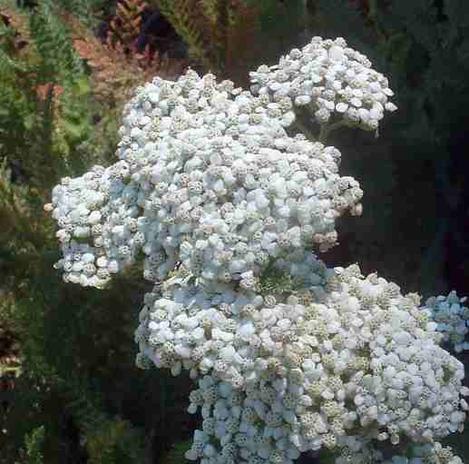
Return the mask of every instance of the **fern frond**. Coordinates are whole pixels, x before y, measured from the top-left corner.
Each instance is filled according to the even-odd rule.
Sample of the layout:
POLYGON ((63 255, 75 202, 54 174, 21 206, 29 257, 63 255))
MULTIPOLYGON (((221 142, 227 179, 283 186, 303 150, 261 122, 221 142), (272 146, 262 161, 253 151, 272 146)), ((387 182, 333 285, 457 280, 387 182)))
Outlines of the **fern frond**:
POLYGON ((161 12, 172 25, 178 34, 185 42, 189 49, 189 55, 200 63, 208 70, 212 69, 214 65, 209 56, 207 44, 203 36, 203 30, 197 22, 194 12, 198 10, 196 0, 156 0, 156 4, 161 12))
POLYGON ((26 70, 21 63, 14 60, 3 50, 0 47, 0 73, 2 76, 2 78, 6 78, 8 76, 13 76, 16 71, 21 71, 26 70))
POLYGON ((212 25, 216 25, 219 19, 220 13, 220 0, 200 0, 200 4, 203 12, 205 16, 209 21, 212 25))
POLYGON ((26 435, 25 440, 25 448, 26 462, 29 464, 44 464, 44 459, 42 449, 44 443, 45 437, 45 426, 41 426, 33 429, 30 433, 26 435))
POLYGON ((56 5, 62 10, 71 14, 88 27, 93 28, 97 26, 99 18, 102 16, 102 10, 107 0, 56 0, 56 5))
POLYGON ((56 81, 64 78, 73 80, 77 75, 81 75, 83 71, 81 63, 72 46, 69 32, 65 24, 61 20, 51 0, 42 0, 36 8, 35 14, 31 15, 30 21, 32 36, 42 60, 42 67, 47 81, 56 81))
POLYGON ((142 14, 147 5, 145 1, 141 0, 119 0, 117 4, 115 16, 111 20, 109 24, 108 43, 115 45, 118 43, 125 48, 132 48, 134 42, 137 38, 139 36, 142 23, 142 14))
POLYGON ((142 462, 142 437, 138 429, 133 428, 129 422, 117 417, 112 419, 104 412, 101 397, 90 389, 86 383, 77 377, 61 381, 62 390, 68 399, 67 406, 82 432, 84 436, 84 441, 89 456, 88 463, 93 464, 113 464, 119 462, 142 462))

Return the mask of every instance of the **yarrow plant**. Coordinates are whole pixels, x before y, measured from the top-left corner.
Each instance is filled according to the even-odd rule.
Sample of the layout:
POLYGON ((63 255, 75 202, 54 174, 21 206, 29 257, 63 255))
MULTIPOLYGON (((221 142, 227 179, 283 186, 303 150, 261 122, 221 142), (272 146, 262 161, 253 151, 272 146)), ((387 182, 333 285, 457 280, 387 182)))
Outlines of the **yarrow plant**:
POLYGON ((217 82, 214 75, 199 76, 190 70, 173 83, 159 78, 139 89, 125 108, 117 153, 119 160, 110 167, 95 166, 80 178, 66 178, 53 190, 52 203, 46 206, 58 223, 63 257, 57 264, 66 281, 101 288, 117 273, 143 256, 143 276, 154 283, 154 289, 145 296, 135 337, 140 349, 137 359, 138 366, 168 368, 175 375, 187 369, 198 386, 190 394, 189 413, 200 411, 203 420, 185 457, 206 464, 230 464, 292 463, 303 451, 337 450, 336 464, 373 462, 404 463, 430 462, 455 464, 463 462, 437 440, 462 429, 467 408, 463 365, 440 345, 448 340, 460 347, 468 329, 459 322, 468 316, 453 293, 421 305, 417 294, 402 295, 398 286, 374 274, 363 276, 358 266, 328 268, 315 253, 329 249, 337 242, 336 219, 345 213, 360 215, 362 192, 355 178, 339 175, 340 151, 322 143, 333 125, 344 124, 375 131, 385 112, 394 110, 387 79, 373 69, 367 58, 348 47, 344 39, 326 40, 316 37, 302 49, 294 49, 275 66, 263 66, 251 74, 252 90, 237 89, 230 81, 217 82), (318 128, 320 141, 296 132, 305 109, 318 128))

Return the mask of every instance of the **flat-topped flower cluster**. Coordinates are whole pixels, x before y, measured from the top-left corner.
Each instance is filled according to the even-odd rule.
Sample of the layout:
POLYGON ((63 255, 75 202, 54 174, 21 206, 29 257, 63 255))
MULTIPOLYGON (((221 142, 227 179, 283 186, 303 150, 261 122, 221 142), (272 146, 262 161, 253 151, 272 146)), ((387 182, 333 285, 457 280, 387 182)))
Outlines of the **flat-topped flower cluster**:
POLYGON ((398 446, 411 442, 426 443, 441 454, 435 440, 462 429, 466 409, 463 365, 441 347, 441 321, 433 322, 432 302, 422 309, 417 295, 402 295, 398 286, 375 275, 363 277, 358 266, 328 268, 312 251, 325 251, 337 243, 336 219, 347 212, 359 216, 363 192, 354 178, 339 175, 340 151, 292 131, 299 107, 308 106, 319 124, 342 117, 364 128, 375 130, 385 110, 393 110, 387 80, 373 69, 366 57, 348 48, 342 38, 332 41, 314 38, 309 45, 282 58, 278 66, 252 72, 253 93, 236 88, 230 80, 218 83, 211 73, 201 77, 189 70, 174 83, 157 78, 140 89, 125 108, 117 153, 119 160, 109 168, 95 166, 80 178, 65 178, 53 191, 51 204, 45 206, 57 221, 63 256, 56 266, 63 269, 65 281, 103 288, 113 275, 143 256, 143 277, 155 283, 154 290, 146 295, 135 337, 140 349, 137 365, 170 368, 174 376, 187 369, 198 386, 190 395, 189 412, 202 412, 202 429, 195 432, 193 445, 186 457, 207 464, 292 463, 302 452, 326 448, 342 450, 338 462, 378 462, 380 442, 398 446))
POLYGON ((347 447, 342 448, 340 455, 335 462, 337 464, 421 464, 463 464, 462 459, 454 454, 451 448, 443 446, 440 442, 436 442, 420 445, 416 444, 409 446, 405 455, 395 455, 391 457, 384 457, 382 452, 378 451, 367 444, 363 444, 359 441, 353 442, 353 450, 347 447))
POLYGON ((189 410, 194 413, 200 408, 204 421, 187 456, 209 464, 245 462, 290 463, 303 451, 346 446, 350 435, 361 440, 389 441, 396 446, 403 438, 418 442, 431 441, 461 429, 468 404, 459 396, 467 390, 460 386, 464 373, 463 365, 438 345, 440 334, 435 331, 436 326, 419 307, 414 295, 402 296, 397 286, 375 275, 363 278, 358 267, 328 269, 319 261, 309 258, 310 269, 299 284, 301 289, 290 294, 265 295, 225 288, 214 294, 181 278, 172 280, 162 291, 147 294, 136 336, 142 355, 159 367, 170 367, 174 375, 187 368, 198 381, 199 388, 191 393, 189 410))
POLYGON ((343 37, 333 40, 314 37, 311 42, 301 49, 293 49, 274 66, 261 65, 257 71, 250 73, 253 94, 268 95, 275 103, 289 96, 297 107, 309 107, 317 122, 325 123, 332 119, 341 120, 349 125, 358 126, 366 130, 374 130, 378 128, 379 122, 384 116, 384 111, 393 111, 398 108, 388 99, 393 95, 386 77, 374 70, 367 57, 347 46, 343 37))
POLYGON ((359 212, 362 191, 354 178, 338 176, 340 153, 338 149, 307 140, 301 134, 290 138, 283 127, 283 115, 292 105, 270 103, 234 88, 231 83, 217 84, 212 74, 201 78, 192 70, 174 82, 157 79, 140 90, 125 112, 118 153, 121 160, 109 168, 96 166, 82 177, 64 180, 53 192, 51 208, 60 228, 58 233, 64 256, 59 265, 65 272, 66 279, 84 285, 101 286, 116 272, 133 261, 139 250, 145 254, 145 278, 154 281, 165 278, 178 261, 193 274, 207 281, 240 281, 245 288, 250 287, 268 261, 317 244, 323 251, 336 243, 335 220, 346 211, 359 212))

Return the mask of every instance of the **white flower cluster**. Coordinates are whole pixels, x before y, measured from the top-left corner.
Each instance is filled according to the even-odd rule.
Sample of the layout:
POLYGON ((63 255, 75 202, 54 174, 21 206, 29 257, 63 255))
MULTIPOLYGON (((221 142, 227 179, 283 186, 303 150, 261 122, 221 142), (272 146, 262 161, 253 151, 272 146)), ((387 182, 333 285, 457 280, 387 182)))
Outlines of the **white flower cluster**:
POLYGON ((439 337, 435 326, 418 307, 418 302, 412 295, 402 296, 398 287, 375 275, 363 278, 358 267, 326 269, 320 261, 310 258, 310 270, 301 284, 302 290, 289 295, 265 295, 220 287, 215 295, 182 279, 175 279, 162 291, 147 295, 136 336, 143 355, 159 367, 170 367, 174 375, 187 368, 194 378, 199 378, 199 388, 191 393, 190 413, 200 408, 204 419, 201 431, 196 433, 193 447, 186 457, 208 464, 235 463, 291 463, 303 451, 347 445, 348 435, 363 431, 359 439, 387 441, 396 446, 403 437, 415 441, 430 441, 461 429, 468 404, 459 397, 467 390, 460 385, 464 374, 463 365, 438 345, 439 337))
POLYGON ((389 460, 384 461, 384 464, 421 464, 425 463, 432 464, 463 464, 462 460, 459 456, 455 455, 450 447, 444 447, 440 442, 434 442, 436 443, 412 447, 412 457, 396 456, 389 460))
POLYGON ((141 248, 145 240, 144 234, 146 221, 139 215, 140 211, 138 206, 141 190, 137 184, 127 182, 129 171, 126 162, 119 162, 109 168, 95 166, 83 176, 74 179, 66 178, 62 179, 62 183, 54 188, 52 196, 52 204, 46 206, 56 220, 60 229, 56 234, 62 246, 63 257, 55 266, 64 270, 64 281, 81 284, 83 286, 103 287, 114 274, 133 261, 136 254, 141 248))
POLYGON ((346 211, 359 213, 362 191, 353 177, 339 177, 340 153, 337 149, 308 141, 303 136, 289 137, 283 128, 281 105, 268 103, 245 92, 233 90, 230 82, 216 83, 212 75, 201 77, 190 71, 173 83, 158 78, 141 89, 126 109, 118 153, 121 160, 110 168, 96 167, 82 177, 64 180, 53 192, 51 210, 61 229, 57 234, 62 243, 64 258, 58 265, 64 269, 67 280, 100 287, 112 273, 132 262, 137 251, 142 250, 145 256, 145 278, 154 281, 165 278, 178 261, 191 273, 207 281, 241 280, 245 287, 250 287, 268 261, 317 244, 322 251, 336 243, 335 219, 346 211))
POLYGON ((46 206, 58 223, 63 257, 56 266, 63 269, 65 281, 102 288, 113 275, 143 255, 144 277, 156 285, 146 296, 135 337, 141 349, 136 362, 141 366, 167 367, 177 376, 184 368, 199 385, 191 394, 189 412, 201 411, 203 422, 186 457, 201 460, 201 464, 233 464, 292 463, 303 451, 330 448, 346 449, 364 458, 370 443, 432 442, 462 428, 467 404, 461 397, 468 392, 461 385, 464 366, 438 345, 441 337, 414 295, 402 296, 398 287, 374 274, 364 278, 357 266, 329 269, 310 251, 314 244, 321 252, 336 244, 335 220, 347 211, 360 215, 362 191, 354 178, 339 176, 340 151, 306 139, 304 135, 289 136, 285 129, 295 120, 294 106, 312 107, 320 124, 336 114, 367 128, 375 128, 386 110, 393 110, 386 79, 370 68, 369 62, 339 39, 332 41, 315 38, 302 51, 294 50, 274 68, 261 67, 252 77, 257 95, 235 88, 231 81, 217 82, 211 73, 201 77, 191 70, 172 83, 158 78, 139 89, 125 109, 117 155, 121 159, 108 169, 97 165, 81 177, 64 179, 53 191, 52 203, 46 206))
POLYGON ((427 300, 424 308, 429 311, 431 317, 438 325, 437 330, 442 333, 444 342, 449 344, 455 352, 459 353, 465 350, 469 350, 469 341, 467 335, 469 332, 469 308, 463 304, 467 301, 467 297, 459 298, 454 290, 445 297, 441 295, 437 297, 432 297, 427 300))
POLYGON ((405 454, 397 455, 390 457, 384 457, 382 452, 373 447, 372 442, 365 442, 355 439, 353 439, 348 442, 347 446, 343 447, 339 455, 335 460, 335 464, 437 464, 463 464, 462 459, 453 453, 451 447, 444 447, 440 442, 435 442, 427 444, 413 445, 409 446, 405 454))
POLYGON ((388 84, 388 80, 381 74, 371 68, 371 63, 365 56, 349 47, 343 37, 332 40, 314 37, 311 42, 301 49, 293 49, 274 66, 261 65, 256 72, 251 72, 252 91, 256 94, 269 96, 275 102, 289 96, 296 107, 310 107, 317 122, 323 124, 329 121, 333 116, 350 124, 369 130, 374 130, 378 128, 379 121, 383 118, 385 110, 394 111, 397 107, 387 99, 394 94, 388 84))

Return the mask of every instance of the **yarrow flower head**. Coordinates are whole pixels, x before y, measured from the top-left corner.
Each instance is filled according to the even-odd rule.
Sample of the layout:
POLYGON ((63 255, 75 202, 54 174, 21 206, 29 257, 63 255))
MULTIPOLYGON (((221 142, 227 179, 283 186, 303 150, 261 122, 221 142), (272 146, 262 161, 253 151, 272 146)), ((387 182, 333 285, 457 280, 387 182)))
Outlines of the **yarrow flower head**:
POLYGON ((342 449, 339 457, 335 459, 335 464, 361 464, 365 463, 374 464, 420 464, 424 463, 441 464, 463 464, 462 458, 454 454, 450 447, 444 447, 441 443, 437 442, 420 445, 411 445, 405 454, 397 454, 393 456, 386 456, 381 452, 375 449, 370 442, 365 442, 355 439, 351 439, 342 449))
POLYGON ((204 421, 200 434, 205 437, 204 447, 199 447, 196 440, 187 457, 207 459, 207 463, 224 462, 227 448, 247 462, 255 456, 267 463, 277 456, 285 463, 293 462, 303 451, 345 446, 350 433, 360 427, 367 431, 360 440, 386 441, 396 445, 404 438, 419 442, 437 439, 461 428, 464 421, 466 404, 460 397, 466 391, 460 384, 465 373, 462 364, 439 346, 434 324, 421 317, 421 311, 411 296, 404 297, 387 281, 374 275, 364 278, 357 267, 328 269, 312 257, 305 259, 309 267, 300 284, 302 290, 291 294, 278 294, 266 305, 267 297, 255 292, 241 292, 226 288, 215 294, 175 278, 161 294, 156 291, 147 296, 136 335, 142 354, 158 367, 169 367, 175 375, 183 369, 190 370, 192 378, 199 379, 199 388, 191 394, 190 412, 201 410, 204 421))
POLYGON ((469 391, 462 386, 464 366, 440 346, 442 336, 460 346, 465 332, 455 320, 466 315, 457 296, 429 301, 424 309, 415 294, 402 295, 398 286, 374 274, 364 277, 358 266, 329 268, 314 254, 331 248, 337 242, 336 221, 343 213, 360 214, 362 192, 356 179, 338 174, 341 155, 337 148, 290 133, 299 106, 310 107, 321 126, 330 119, 347 121, 374 130, 386 110, 393 110, 387 80, 373 69, 366 57, 347 47, 342 38, 334 41, 315 38, 301 50, 293 50, 274 67, 262 66, 252 74, 253 92, 237 89, 231 81, 217 82, 212 73, 201 77, 190 70, 173 82, 157 78, 139 89, 125 108, 117 153, 119 160, 110 167, 95 166, 81 177, 64 179, 52 192, 52 203, 46 206, 58 224, 63 257, 55 266, 63 270, 65 281, 102 288, 113 275, 143 256, 143 277, 155 283, 154 290, 145 295, 135 339, 140 349, 136 362, 141 367, 169 368, 175 376, 185 369, 198 385, 190 394, 189 413, 200 411, 203 420, 185 457, 206 464, 292 463, 303 451, 327 449, 342 450, 337 462, 386 462, 376 444, 428 443, 433 455, 450 456, 434 441, 461 429, 468 406, 463 398, 469 391))
POLYGON ((322 251, 336 244, 335 220, 346 211, 356 209, 363 194, 358 183, 351 177, 342 177, 337 173, 341 155, 337 149, 306 140, 303 136, 289 137, 284 130, 281 110, 274 104, 263 105, 262 99, 236 89, 227 81, 217 84, 212 75, 201 77, 191 70, 174 83, 158 79, 140 89, 125 110, 121 132, 122 138, 117 151, 120 161, 108 169, 97 166, 84 176, 66 180, 54 189, 51 208, 60 228, 58 234, 65 258, 57 265, 63 269, 67 280, 93 286, 101 286, 116 272, 133 262, 138 250, 145 255, 145 278, 154 281, 165 278, 178 261, 193 275, 208 282, 242 280, 248 285, 253 284, 268 260, 317 244, 322 251))
POLYGON ((323 124, 334 118, 368 130, 375 130, 386 111, 393 111, 398 108, 388 99, 393 95, 386 78, 371 67, 371 62, 362 54, 348 47, 345 39, 325 40, 320 37, 314 37, 309 44, 300 49, 293 49, 274 66, 261 65, 257 71, 250 73, 253 94, 268 95, 273 102, 280 101, 286 97, 290 98, 295 107, 309 107, 318 123, 323 124))

